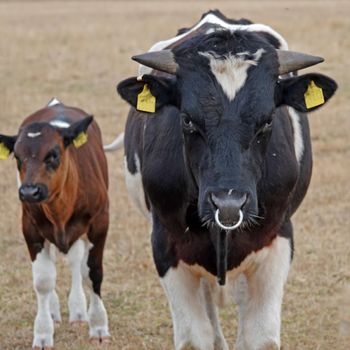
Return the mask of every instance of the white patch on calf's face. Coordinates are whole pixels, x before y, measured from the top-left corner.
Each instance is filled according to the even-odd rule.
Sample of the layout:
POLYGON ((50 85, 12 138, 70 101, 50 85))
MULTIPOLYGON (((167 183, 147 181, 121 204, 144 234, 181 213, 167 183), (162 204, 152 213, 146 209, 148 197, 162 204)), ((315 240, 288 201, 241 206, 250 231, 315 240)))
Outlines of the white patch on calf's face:
POLYGON ((53 120, 52 122, 51 120, 49 124, 55 127, 62 128, 69 128, 70 126, 70 124, 68 122, 60 120, 53 120))
POLYGON ((303 141, 302 130, 300 122, 300 117, 296 110, 288 105, 288 110, 290 118, 292 123, 294 140, 294 146, 296 158, 299 164, 301 160, 303 155, 304 149, 304 145, 303 141))
POLYGON ((247 72, 250 67, 257 65, 260 58, 265 51, 264 49, 258 49, 255 53, 250 55, 254 57, 251 59, 245 59, 246 56, 251 54, 247 52, 242 52, 235 55, 230 55, 227 57, 216 57, 214 53, 208 52, 199 52, 199 54, 208 58, 210 63, 210 67, 213 74, 227 96, 232 101, 235 97, 237 93, 243 86, 247 78, 247 72))
POLYGON ((27 135, 29 138, 35 138, 41 135, 41 132, 34 132, 36 133, 32 132, 28 132, 27 135))

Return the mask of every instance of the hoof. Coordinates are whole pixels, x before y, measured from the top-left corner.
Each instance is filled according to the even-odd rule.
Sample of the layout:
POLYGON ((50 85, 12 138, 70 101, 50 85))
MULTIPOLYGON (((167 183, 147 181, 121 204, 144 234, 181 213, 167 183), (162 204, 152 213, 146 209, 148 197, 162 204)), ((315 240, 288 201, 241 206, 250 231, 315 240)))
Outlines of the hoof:
POLYGON ((55 328, 59 328, 61 326, 62 322, 60 321, 54 321, 54 326, 55 328))
POLYGON ((36 346, 31 349, 36 350, 54 350, 54 347, 47 347, 45 346, 43 347, 36 346))
POLYGON ((91 337, 90 339, 90 343, 94 345, 107 345, 111 343, 111 337, 109 336, 102 336, 100 337, 91 337))
POLYGON ((74 320, 76 321, 72 321, 71 320, 70 325, 75 328, 80 328, 86 325, 87 323, 87 321, 81 320, 74 320))

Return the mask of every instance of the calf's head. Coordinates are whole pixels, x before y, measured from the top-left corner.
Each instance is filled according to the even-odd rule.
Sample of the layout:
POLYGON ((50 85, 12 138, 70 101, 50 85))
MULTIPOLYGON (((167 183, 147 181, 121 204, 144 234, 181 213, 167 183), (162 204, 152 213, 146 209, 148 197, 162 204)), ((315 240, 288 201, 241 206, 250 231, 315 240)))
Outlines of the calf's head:
POLYGON ((86 131, 93 118, 89 116, 79 121, 78 121, 65 128, 59 128, 47 122, 36 122, 22 125, 17 136, 10 136, 0 135, 0 147, 2 158, 7 158, 8 155, 13 152, 17 162, 17 166, 21 182, 19 189, 19 197, 21 201, 31 203, 39 203, 45 201, 51 201, 59 194, 67 178, 69 158, 67 148, 78 139, 77 137, 86 131))
POLYGON ((198 190, 198 211, 203 223, 216 223, 223 228, 232 228, 258 214, 257 186, 262 175, 267 148, 274 125, 274 117, 276 108, 282 105, 289 105, 302 112, 316 109, 318 105, 307 108, 304 97, 311 84, 321 89, 325 103, 333 94, 337 86, 332 79, 320 74, 309 74, 281 79, 281 75, 322 62, 321 58, 299 53, 277 50, 258 34, 246 31, 235 32, 221 31, 215 33, 194 38, 173 49, 148 53, 133 57, 136 61, 166 74, 145 75, 125 80, 118 85, 118 91, 122 97, 136 108, 138 96, 146 87, 155 98, 156 110, 167 104, 174 104, 179 110, 179 122, 182 126, 185 162, 198 190))

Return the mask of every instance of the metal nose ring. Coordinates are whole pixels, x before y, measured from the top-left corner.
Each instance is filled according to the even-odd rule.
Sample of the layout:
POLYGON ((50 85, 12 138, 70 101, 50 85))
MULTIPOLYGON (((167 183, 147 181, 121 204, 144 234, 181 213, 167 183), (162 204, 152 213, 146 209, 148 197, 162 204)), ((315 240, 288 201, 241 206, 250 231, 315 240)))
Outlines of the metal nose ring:
POLYGON ((220 222, 219 217, 219 209, 217 209, 215 213, 215 220, 219 227, 220 227, 225 230, 233 230, 239 227, 241 224, 243 220, 243 215, 242 210, 239 210, 239 218, 237 222, 233 225, 231 226, 227 226, 220 222))

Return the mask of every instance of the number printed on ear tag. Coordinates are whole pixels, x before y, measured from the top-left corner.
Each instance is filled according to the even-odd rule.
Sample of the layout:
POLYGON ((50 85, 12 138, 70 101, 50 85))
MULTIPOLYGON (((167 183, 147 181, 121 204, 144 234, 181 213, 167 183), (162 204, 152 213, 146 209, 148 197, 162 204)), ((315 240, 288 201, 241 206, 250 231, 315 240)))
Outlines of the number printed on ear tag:
POLYGON ((141 93, 138 94, 137 101, 137 110, 147 112, 154 113, 156 109, 156 100, 155 96, 153 96, 147 84, 145 84, 141 93))
POLYGON ((310 81, 308 88, 304 95, 305 100, 305 104, 308 110, 309 109, 310 109, 323 104, 325 103, 323 92, 322 88, 318 87, 315 83, 314 81, 310 81))
POLYGON ((0 160, 4 160, 8 159, 10 154, 10 150, 8 149, 4 143, 0 143, 0 160))

